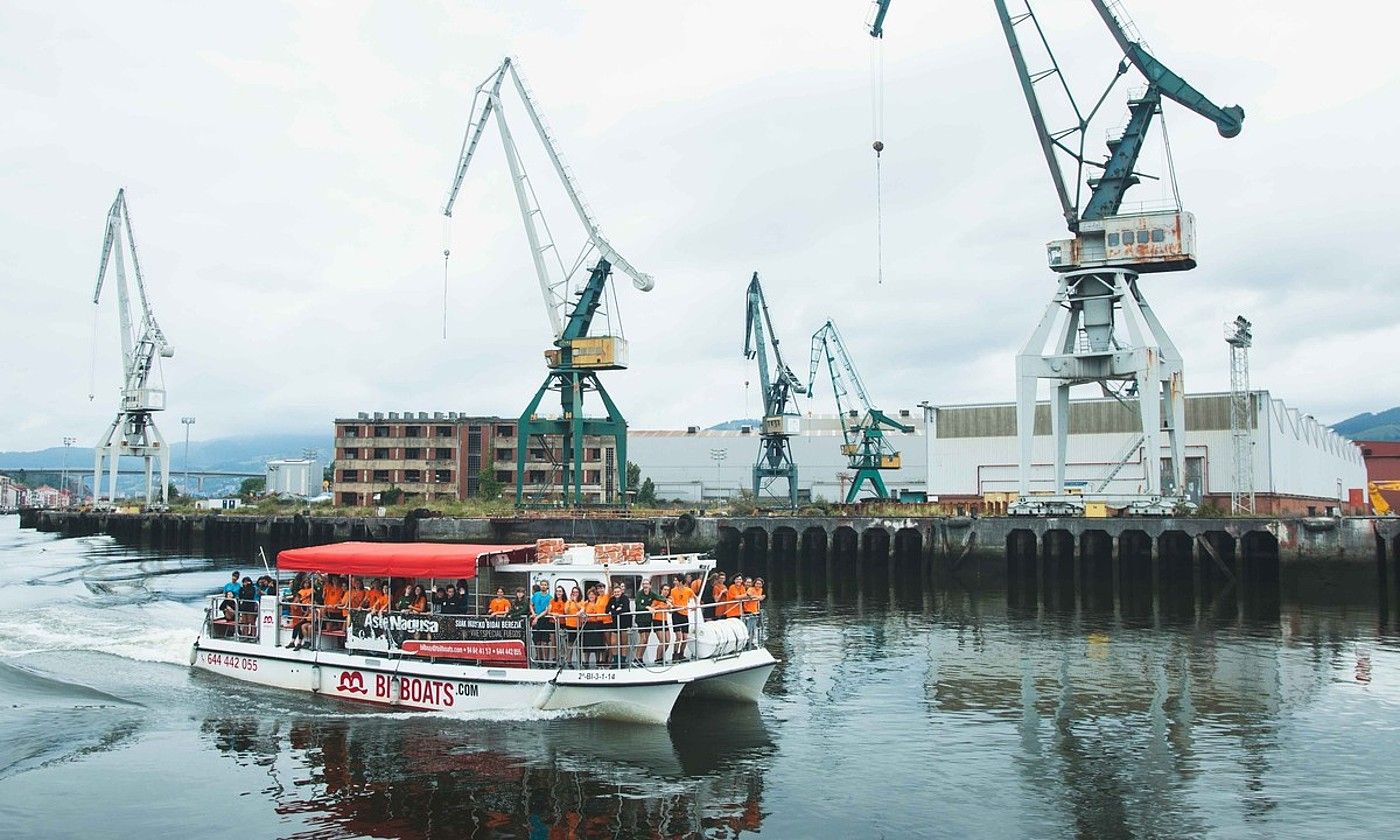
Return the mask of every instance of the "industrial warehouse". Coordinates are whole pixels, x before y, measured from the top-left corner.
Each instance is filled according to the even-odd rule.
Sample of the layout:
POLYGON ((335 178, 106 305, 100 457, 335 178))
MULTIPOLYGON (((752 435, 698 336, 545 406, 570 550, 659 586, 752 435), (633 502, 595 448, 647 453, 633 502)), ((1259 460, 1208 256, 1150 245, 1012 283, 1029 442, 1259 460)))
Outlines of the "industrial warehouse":
MULTIPOLYGON (((930 407, 934 436, 925 435, 925 412, 917 408, 897 411, 900 421, 914 427, 915 432, 888 436, 903 463, 885 477, 894 496, 935 500, 954 511, 1000 514, 1017 495, 1015 405, 1005 404, 930 407)), ((1254 391, 1252 403, 1256 407, 1252 450, 1257 511, 1273 515, 1364 512, 1366 473, 1359 446, 1264 391, 1254 391)), ((658 496, 694 501, 727 497, 748 486, 760 443, 753 427, 721 431, 691 427, 686 430, 636 430, 629 432, 629 456, 656 485, 658 496)), ((1144 480, 1141 434, 1134 407, 1107 398, 1071 402, 1067 485, 1088 497, 1138 492, 1144 480)), ((1182 492, 1191 502, 1229 509, 1233 485, 1229 394, 1199 394, 1186 397, 1186 485, 1182 492)), ((834 501, 844 498, 854 477, 841 450, 841 424, 835 416, 803 416, 801 433, 790 439, 802 498, 834 501)), ((1038 405, 1035 469, 1031 493, 1049 491, 1052 478, 1047 404, 1038 405)))

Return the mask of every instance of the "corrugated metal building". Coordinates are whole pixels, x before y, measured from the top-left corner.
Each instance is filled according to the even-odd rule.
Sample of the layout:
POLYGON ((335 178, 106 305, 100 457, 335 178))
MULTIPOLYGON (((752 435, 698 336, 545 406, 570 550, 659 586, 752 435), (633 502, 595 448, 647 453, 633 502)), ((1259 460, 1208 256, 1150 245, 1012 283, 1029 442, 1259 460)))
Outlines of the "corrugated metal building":
MULTIPOLYGON (((901 421, 916 427, 915 433, 887 435, 903 457, 903 468, 885 475, 891 490, 928 490, 942 500, 971 509, 995 510, 1018 485, 1015 403, 934 407, 931 466, 922 410, 898 411, 901 421)), ((1331 506, 1356 511, 1364 507, 1365 469, 1359 447, 1262 390, 1253 393, 1255 489, 1260 513, 1323 512, 1331 506)), ((751 485, 751 469, 759 449, 758 431, 712 431, 693 428, 683 431, 630 431, 629 455, 656 484, 659 497, 691 500, 725 497, 751 485)), ((1067 480, 1071 487, 1111 494, 1137 493, 1145 475, 1136 405, 1105 398, 1075 401, 1071 404, 1067 480), (1114 464, 1126 457, 1128 462, 1106 482, 1114 464)), ((1227 506, 1233 485, 1228 393, 1188 395, 1185 442, 1187 496, 1227 506)), ((801 490, 829 500, 842 498, 852 475, 839 451, 841 436, 836 417, 810 416, 803 419, 803 434, 792 441, 801 490)), ((1053 474, 1048 403, 1038 407, 1032 490, 1049 490, 1053 474)))

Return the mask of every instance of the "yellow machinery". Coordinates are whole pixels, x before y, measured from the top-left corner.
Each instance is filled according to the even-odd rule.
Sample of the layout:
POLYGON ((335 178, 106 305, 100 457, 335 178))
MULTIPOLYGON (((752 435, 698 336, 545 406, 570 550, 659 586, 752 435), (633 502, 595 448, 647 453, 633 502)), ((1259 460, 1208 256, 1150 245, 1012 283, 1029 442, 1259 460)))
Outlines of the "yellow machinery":
POLYGON ((1375 515, 1382 516, 1395 515, 1392 507, 1383 495, 1381 491, 1392 490, 1400 490, 1400 481, 1380 481, 1378 482, 1368 482, 1368 489, 1372 510, 1375 515))

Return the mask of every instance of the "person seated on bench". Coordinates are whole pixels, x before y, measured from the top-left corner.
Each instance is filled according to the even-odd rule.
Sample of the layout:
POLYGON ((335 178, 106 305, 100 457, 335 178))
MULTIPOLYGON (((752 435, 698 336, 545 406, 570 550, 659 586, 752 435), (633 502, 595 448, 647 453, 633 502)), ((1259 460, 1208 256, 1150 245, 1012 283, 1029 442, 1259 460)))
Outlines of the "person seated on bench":
POLYGON ((259 610, 258 592, 251 578, 244 576, 238 594, 238 622, 240 635, 250 636, 255 633, 257 625, 257 618, 259 610))
POLYGON ((344 626, 344 605, 347 595, 343 577, 335 575, 327 576, 323 596, 326 607, 323 613, 323 630, 330 631, 342 630, 344 626))
POLYGON ((389 581, 385 581, 379 586, 378 590, 370 593, 368 601, 368 607, 371 612, 382 614, 389 610, 391 601, 391 589, 389 581))
POLYGON ((315 591, 310 577, 302 581, 302 587, 296 592, 291 606, 292 638, 287 648, 299 649, 308 646, 311 623, 311 616, 315 591))
POLYGON ((505 589, 497 587, 495 597, 488 603, 488 614, 491 616, 504 616, 509 613, 511 606, 511 602, 505 595, 505 589))
POLYGON ((234 623, 237 610, 237 601, 241 587, 240 580, 240 572, 234 570, 231 580, 223 585, 221 590, 224 596, 219 606, 225 622, 234 623))

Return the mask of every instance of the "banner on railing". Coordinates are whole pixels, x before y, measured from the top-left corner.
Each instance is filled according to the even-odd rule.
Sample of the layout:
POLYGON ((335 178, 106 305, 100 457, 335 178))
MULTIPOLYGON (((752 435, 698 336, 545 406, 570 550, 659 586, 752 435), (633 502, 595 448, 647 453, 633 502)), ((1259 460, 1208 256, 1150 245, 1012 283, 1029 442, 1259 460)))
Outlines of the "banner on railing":
POLYGON ((376 613, 352 611, 347 636, 347 649, 383 652, 401 652, 413 655, 514 664, 526 664, 525 619, 490 616, 434 615, 406 613, 376 613))

